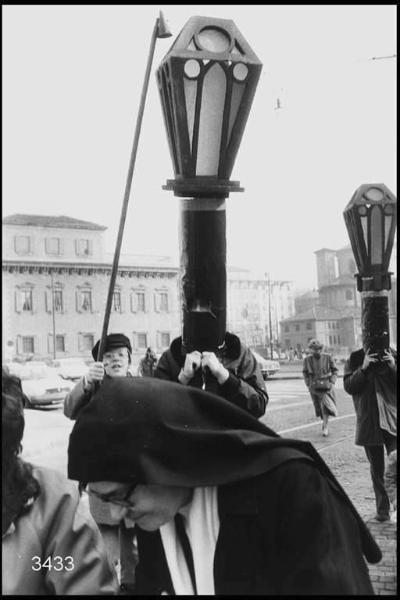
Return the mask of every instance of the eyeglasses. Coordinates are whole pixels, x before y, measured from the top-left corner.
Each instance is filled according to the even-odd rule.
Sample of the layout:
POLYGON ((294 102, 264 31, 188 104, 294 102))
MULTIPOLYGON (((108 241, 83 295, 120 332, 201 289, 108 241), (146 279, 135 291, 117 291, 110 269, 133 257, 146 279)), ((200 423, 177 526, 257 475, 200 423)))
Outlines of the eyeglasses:
POLYGON ((88 496, 92 496, 97 498, 106 503, 109 503, 128 508, 132 506, 132 502, 129 502, 129 498, 137 484, 136 482, 130 485, 126 493, 123 498, 115 498, 112 494, 103 494, 90 489, 84 488, 83 487, 82 492, 86 493, 88 496))

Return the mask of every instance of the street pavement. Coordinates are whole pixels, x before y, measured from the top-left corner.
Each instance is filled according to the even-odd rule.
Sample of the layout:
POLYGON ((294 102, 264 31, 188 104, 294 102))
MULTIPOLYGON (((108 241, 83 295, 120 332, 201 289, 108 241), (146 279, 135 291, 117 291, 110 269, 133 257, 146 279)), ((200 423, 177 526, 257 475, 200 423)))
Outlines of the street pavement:
MULTIPOLYGON (((369 467, 363 448, 354 445, 354 435, 355 419, 351 397, 344 392, 342 379, 339 377, 336 384, 338 401, 339 416, 330 420, 330 436, 322 439, 320 421, 315 418, 310 398, 302 379, 301 370, 296 369, 271 377, 266 383, 270 399, 265 416, 261 419, 265 424, 286 437, 305 439, 311 442, 321 454, 348 494, 377 541, 383 553, 383 558, 378 565, 368 565, 375 593, 381 595, 395 595, 397 586, 396 555, 397 546, 396 542, 397 524, 391 521, 380 524, 374 520, 375 508, 374 496, 369 471, 369 467)), ((31 462, 44 465, 67 473, 67 451, 69 434, 73 426, 74 422, 65 417, 61 409, 51 411, 25 410, 26 423, 23 444, 23 457, 31 462)))

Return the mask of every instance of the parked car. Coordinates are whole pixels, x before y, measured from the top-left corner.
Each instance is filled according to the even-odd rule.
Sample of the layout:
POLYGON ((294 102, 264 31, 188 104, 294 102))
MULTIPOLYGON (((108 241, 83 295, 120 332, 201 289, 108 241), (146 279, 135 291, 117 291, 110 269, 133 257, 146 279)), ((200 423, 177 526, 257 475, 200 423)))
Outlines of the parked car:
POLYGON ((47 409, 56 408, 62 404, 67 394, 74 386, 73 382, 62 379, 55 370, 45 365, 43 366, 27 368, 26 364, 26 368, 17 375, 21 378, 22 389, 27 397, 28 401, 26 408, 45 408, 47 409))
POLYGON ((68 379, 74 381, 78 380, 88 371, 88 366, 83 359, 78 357, 79 358, 65 358, 55 359, 51 361, 51 365, 63 379, 68 379))
POLYGON ((252 349, 252 352, 256 359, 260 367, 264 380, 273 375, 280 370, 280 365, 278 361, 267 359, 263 357, 258 353, 252 349))

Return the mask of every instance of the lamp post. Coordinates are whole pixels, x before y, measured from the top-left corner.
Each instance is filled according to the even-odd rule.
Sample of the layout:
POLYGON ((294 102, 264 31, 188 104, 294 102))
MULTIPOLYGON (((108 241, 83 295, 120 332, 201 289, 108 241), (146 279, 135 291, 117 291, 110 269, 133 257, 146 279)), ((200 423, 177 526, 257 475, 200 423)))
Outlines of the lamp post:
POLYGON ((223 344, 226 331, 226 199, 231 191, 243 191, 238 182, 229 180, 249 113, 262 66, 259 60, 231 20, 202 17, 191 17, 158 68, 157 77, 168 141, 174 169, 175 179, 167 181, 163 189, 171 190, 181 199, 180 214, 180 254, 183 327, 182 337, 183 347, 188 352, 194 350, 215 350, 223 344))
POLYGON ((53 338, 53 358, 55 361, 56 357, 56 336, 55 315, 55 300, 54 283, 53 272, 50 268, 51 286, 52 308, 52 316, 53 338))
POLYGON ((269 335, 270 355, 270 359, 273 359, 273 341, 272 322, 271 301, 271 284, 269 272, 265 274, 267 280, 268 298, 268 311, 269 331, 269 335))
POLYGON ((389 348, 389 325, 388 292, 391 288, 391 274, 388 269, 394 240, 396 225, 397 201, 392 192, 383 184, 363 184, 355 192, 343 213, 358 271, 356 275, 357 281, 357 289, 361 294, 361 307, 362 315, 361 319, 363 346, 375 353, 382 354, 384 350, 389 348))

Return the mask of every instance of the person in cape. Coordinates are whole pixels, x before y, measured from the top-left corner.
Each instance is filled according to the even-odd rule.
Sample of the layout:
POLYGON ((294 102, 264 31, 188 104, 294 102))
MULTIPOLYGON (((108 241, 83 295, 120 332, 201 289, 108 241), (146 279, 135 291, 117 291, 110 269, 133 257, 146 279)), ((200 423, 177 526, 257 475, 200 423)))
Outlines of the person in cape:
POLYGON ((90 404, 82 411, 71 432, 68 450, 68 477, 91 485, 84 489, 108 503, 114 516, 129 525, 136 523, 139 557, 135 579, 135 594, 204 595, 235 594, 250 595, 374 595, 366 562, 377 563, 382 557, 380 550, 352 503, 326 464, 309 442, 282 438, 253 417, 224 398, 192 387, 150 378, 121 378, 105 381, 90 404), (108 401, 118 395, 118 403, 108 401))

